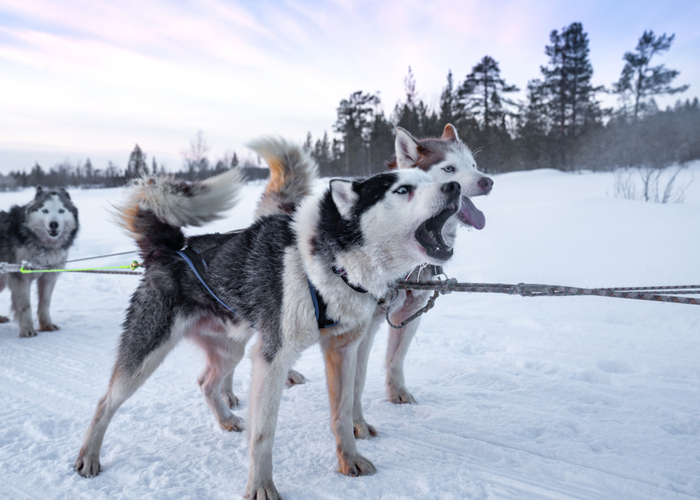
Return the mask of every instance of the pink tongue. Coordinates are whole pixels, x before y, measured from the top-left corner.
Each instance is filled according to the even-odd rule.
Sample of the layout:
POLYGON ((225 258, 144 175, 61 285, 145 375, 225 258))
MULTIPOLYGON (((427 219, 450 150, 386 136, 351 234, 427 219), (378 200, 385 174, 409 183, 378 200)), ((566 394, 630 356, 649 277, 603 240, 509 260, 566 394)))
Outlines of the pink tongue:
POLYGON ((475 229, 480 230, 485 227, 485 216, 481 211, 477 209, 468 197, 462 197, 460 210, 457 215, 458 217, 463 223, 472 225, 475 229))

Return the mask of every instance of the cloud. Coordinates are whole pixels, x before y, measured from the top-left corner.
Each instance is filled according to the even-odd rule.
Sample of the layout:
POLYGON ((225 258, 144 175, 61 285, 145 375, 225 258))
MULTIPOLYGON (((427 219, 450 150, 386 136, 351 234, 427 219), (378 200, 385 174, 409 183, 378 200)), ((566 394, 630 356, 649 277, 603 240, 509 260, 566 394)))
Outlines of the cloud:
MULTIPOLYGON (((214 153, 238 147, 261 134, 280 134, 301 142, 309 130, 317 137, 332 129, 338 102, 354 91, 380 92, 385 111, 390 114, 397 101, 403 98, 403 80, 410 65, 416 78, 419 97, 435 106, 449 69, 458 83, 485 54, 498 60, 505 80, 524 89, 528 80, 538 76, 549 32, 580 20, 590 35, 595 84, 608 84, 620 75, 622 52, 633 48, 640 33, 638 25, 660 12, 627 0, 615 4, 525 0, 452 2, 446 0, 418 1, 283 0, 233 3, 216 0, 168 1, 0 0, 0 110, 0 150, 12 147, 115 150, 139 141, 143 147, 161 151, 180 151, 198 130, 203 130, 214 153)), ((677 35, 678 54, 695 54, 695 59, 668 59, 668 64, 698 81, 697 57, 700 41, 680 6, 685 5, 687 13, 700 11, 677 0, 671 0, 677 14, 666 12, 665 24, 656 31, 691 30, 677 35)))

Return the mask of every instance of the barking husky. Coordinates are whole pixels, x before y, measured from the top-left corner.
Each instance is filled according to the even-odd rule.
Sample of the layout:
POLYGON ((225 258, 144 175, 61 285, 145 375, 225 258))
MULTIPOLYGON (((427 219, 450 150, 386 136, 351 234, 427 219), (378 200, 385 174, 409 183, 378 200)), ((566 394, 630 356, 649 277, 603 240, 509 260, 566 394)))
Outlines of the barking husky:
POLYGON ((107 394, 100 400, 74 467, 82 477, 95 475, 100 471, 99 453, 107 426, 120 405, 137 390, 181 338, 188 336, 207 352, 207 365, 199 380, 207 402, 222 428, 241 430, 241 422, 228 409, 236 401, 226 381, 241 358, 245 343, 255 328, 260 334, 251 354, 253 369, 250 395, 249 446, 250 465, 246 495, 254 498, 279 499, 272 477, 272 448, 281 394, 289 370, 302 351, 318 341, 324 354, 332 420, 341 472, 353 476, 375 473, 373 464, 358 453, 353 432, 352 410, 357 348, 369 326, 379 297, 385 296, 391 283, 423 264, 442 265, 454 252, 442 236, 443 225, 460 209, 460 186, 458 182, 434 183, 428 174, 414 168, 387 173, 356 181, 332 180, 323 195, 306 197, 293 215, 265 216, 243 232, 186 237, 180 228, 212 220, 230 205, 241 183, 233 171, 192 186, 163 176, 138 181, 130 190, 130 199, 121 210, 123 223, 136 239, 147 271, 132 298, 107 394))
MULTIPOLYGON (((39 186, 32 202, 24 206, 13 206, 9 212, 0 211, 0 262, 20 264, 25 261, 37 266, 63 267, 67 259, 69 249, 73 243, 79 228, 77 208, 73 204, 67 191, 62 188, 58 191, 46 191, 39 186)), ((60 329, 52 320, 49 311, 52 294, 58 277, 58 273, 24 274, 16 273, 0 274, 0 292, 8 285, 11 293, 12 310, 20 328, 20 337, 32 337, 37 335, 32 322, 30 296, 30 288, 32 281, 37 280, 38 290, 38 309, 39 331, 52 331, 60 329)), ((8 317, 0 316, 0 324, 9 321, 8 317)))
MULTIPOLYGON (((470 198, 487 194, 492 190, 493 180, 478 171, 471 151, 459 138, 455 129, 451 124, 447 124, 441 138, 417 140, 403 128, 397 127, 395 143, 396 156, 387 163, 390 170, 403 169, 417 169, 427 172, 435 182, 458 182, 461 188, 461 209, 444 225, 443 234, 449 246, 453 246, 458 225, 469 226, 479 230, 486 226, 484 214, 476 208, 470 198)), ((378 435, 376 429, 364 420, 361 402, 369 354, 375 333, 386 316, 388 307, 391 325, 399 325, 425 306, 431 292, 414 290, 399 290, 393 301, 377 306, 370 326, 358 349, 358 364, 356 372, 353 412, 354 430, 356 438, 367 438, 378 435)), ((386 388, 389 401, 396 403, 415 403, 415 399, 405 387, 404 362, 408 349, 420 323, 420 317, 400 328, 389 327, 388 344, 385 360, 386 372, 386 388)), ((434 280, 443 272, 434 266, 428 266, 414 271, 406 278, 410 281, 426 282, 434 280)))
MULTIPOLYGON (((477 170, 475 161, 471 151, 459 138, 454 127, 449 123, 439 139, 416 139, 404 129, 397 127, 395 145, 396 156, 387 163, 390 170, 403 169, 418 169, 427 172, 435 182, 457 181, 460 185, 462 197, 460 211, 446 223, 443 233, 450 247, 455 240, 457 227, 461 225, 481 229, 485 226, 485 215, 475 207, 470 198, 488 194, 492 189, 494 181, 477 170)), ((304 156, 304 152, 281 141, 266 139, 251 144, 251 148, 266 160, 271 170, 271 177, 256 214, 289 213, 309 192, 309 177, 315 175, 313 160, 304 156)), ((369 330, 359 347, 353 413, 356 438, 367 438, 377 434, 376 430, 364 420, 361 402, 369 353, 375 333, 384 319, 389 307, 391 324, 398 325, 424 307, 430 295, 427 291, 401 290, 390 304, 385 303, 377 307, 369 330)), ((404 361, 410 344, 420 323, 420 317, 401 328, 389 328, 389 340, 386 355, 386 386, 388 398, 393 403, 415 403, 415 399, 405 387, 404 378, 404 361)), ((439 271, 432 265, 413 272, 408 280, 426 282, 437 278, 439 271)), ((291 369, 287 385, 304 382, 304 377, 291 369)))

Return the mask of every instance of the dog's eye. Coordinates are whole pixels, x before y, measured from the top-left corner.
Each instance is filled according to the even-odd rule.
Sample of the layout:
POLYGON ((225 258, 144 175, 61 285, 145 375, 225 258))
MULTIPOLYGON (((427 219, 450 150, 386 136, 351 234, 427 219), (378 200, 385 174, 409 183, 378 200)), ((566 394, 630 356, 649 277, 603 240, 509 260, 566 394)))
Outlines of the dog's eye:
POLYGON ((404 185, 399 187, 393 192, 400 195, 409 194, 413 191, 413 186, 408 185, 404 185))
POLYGON ((49 210, 47 209, 42 209, 42 213, 47 214, 49 213, 49 210))
POLYGON ((57 211, 61 214, 62 214, 66 211, 64 209, 60 209, 57 211))
POLYGON ((447 165, 449 166, 443 167, 443 171, 447 172, 448 173, 452 173, 456 170, 455 169, 452 165, 447 165))

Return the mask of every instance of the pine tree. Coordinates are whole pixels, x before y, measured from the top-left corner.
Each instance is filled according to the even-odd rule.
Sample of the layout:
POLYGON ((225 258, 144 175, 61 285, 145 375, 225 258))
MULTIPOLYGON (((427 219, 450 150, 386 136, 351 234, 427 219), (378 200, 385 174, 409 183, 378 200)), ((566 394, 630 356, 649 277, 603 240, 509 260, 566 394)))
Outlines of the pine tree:
POLYGON ((304 151, 305 151, 309 152, 313 150, 313 144, 312 135, 310 131, 307 134, 306 139, 302 147, 304 151))
POLYGON ((654 67, 650 67, 653 56, 669 50, 675 38, 675 33, 669 37, 665 33, 658 37, 650 30, 643 33, 639 40, 634 52, 626 52, 622 58, 626 61, 619 80, 613 84, 613 92, 620 94, 624 104, 627 95, 631 94, 634 103, 633 110, 633 118, 636 123, 641 112, 647 111, 650 103, 647 99, 655 95, 672 94, 683 92, 688 89, 688 84, 673 88, 670 84, 681 73, 676 70, 666 69, 663 64, 654 67))
POLYGON ((356 91, 347 99, 342 99, 337 110, 337 119, 333 129, 342 136, 343 148, 341 155, 341 171, 335 174, 348 175, 366 174, 368 166, 368 157, 367 144, 376 107, 380 104, 380 100, 378 96, 360 91, 356 91))
POLYGON ((472 72, 468 75, 457 91, 459 105, 463 113, 478 117, 484 131, 489 131, 493 126, 505 130, 505 118, 507 113, 506 105, 514 106, 514 102, 506 98, 503 94, 519 91, 515 85, 508 85, 500 76, 500 70, 497 62, 491 56, 484 56, 480 62, 472 68, 472 72))
POLYGON ((394 152, 395 128, 391 122, 387 120, 383 112, 380 112, 375 115, 370 131, 368 144, 369 164, 368 174, 378 173, 386 170, 386 163, 392 156, 394 152))
POLYGON ((545 100, 546 92, 543 82, 537 78, 528 82, 526 102, 521 104, 517 120, 516 133, 518 144, 520 148, 520 161, 521 167, 526 169, 541 168, 549 165, 547 158, 547 137, 549 133, 549 124, 547 117, 545 100))
POLYGON ((323 138, 317 140, 312 151, 312 155, 319 165, 319 174, 322 176, 332 176, 334 171, 334 165, 333 167, 334 159, 331 150, 331 145, 328 138, 328 134, 324 132, 323 138))
POLYGON ((146 162, 146 155, 142 151, 138 144, 136 144, 134 149, 130 155, 126 171, 126 175, 127 179, 137 178, 143 175, 148 175, 148 168, 146 162))
POLYGON ((545 108, 552 132, 557 142, 558 158, 557 162, 559 167, 570 167, 571 154, 575 137, 588 128, 601 123, 602 115, 600 104, 595 98, 595 94, 602 91, 603 87, 593 87, 591 81, 593 70, 589 58, 588 38, 581 23, 573 23, 559 33, 555 29, 550 35, 551 45, 545 46, 545 52, 550 58, 548 66, 540 68, 544 79, 542 84, 545 95, 545 108))
POLYGON ((405 101, 397 103, 394 109, 392 120, 396 125, 406 129, 412 134, 417 137, 424 137, 432 135, 438 135, 442 133, 442 129, 439 128, 439 118, 436 113, 430 111, 428 107, 418 96, 416 89, 416 82, 411 67, 409 66, 407 75, 404 79, 405 101))
POLYGON ((440 105, 439 126, 442 128, 449 123, 452 124, 457 120, 457 101, 456 92, 454 88, 453 77, 451 70, 448 72, 446 85, 443 89, 440 98, 440 105))
POLYGON ((88 183, 91 183, 94 173, 94 169, 89 158, 88 158, 84 166, 85 176, 87 180, 88 183))

